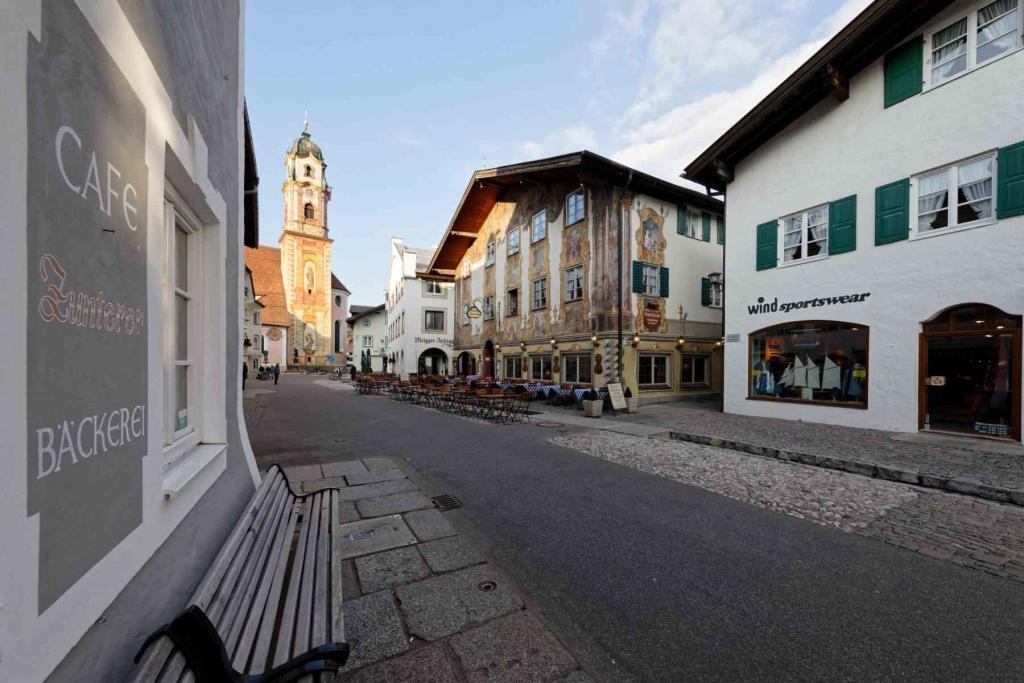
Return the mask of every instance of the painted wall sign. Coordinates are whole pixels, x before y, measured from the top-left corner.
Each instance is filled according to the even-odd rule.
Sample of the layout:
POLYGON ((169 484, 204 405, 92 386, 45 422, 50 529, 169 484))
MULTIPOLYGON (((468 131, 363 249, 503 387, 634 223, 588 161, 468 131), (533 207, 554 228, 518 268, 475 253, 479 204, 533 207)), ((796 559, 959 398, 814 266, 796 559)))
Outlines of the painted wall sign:
POLYGON ((863 302, 871 293, 861 293, 837 296, 815 298, 799 301, 784 302, 780 304, 777 297, 771 302, 766 302, 764 297, 759 297, 756 304, 747 305, 748 315, 754 315, 778 312, 784 313, 794 310, 863 302))
POLYGON ((452 347, 454 346, 454 342, 452 338, 438 337, 414 337, 413 341, 417 344, 443 346, 452 347))
POLYGON ((27 363, 28 515, 39 514, 38 609, 41 614, 142 521, 142 459, 147 453, 147 334, 147 168, 145 164, 145 109, 74 3, 45 3, 41 43, 30 38, 27 65, 28 139, 28 274, 27 363))

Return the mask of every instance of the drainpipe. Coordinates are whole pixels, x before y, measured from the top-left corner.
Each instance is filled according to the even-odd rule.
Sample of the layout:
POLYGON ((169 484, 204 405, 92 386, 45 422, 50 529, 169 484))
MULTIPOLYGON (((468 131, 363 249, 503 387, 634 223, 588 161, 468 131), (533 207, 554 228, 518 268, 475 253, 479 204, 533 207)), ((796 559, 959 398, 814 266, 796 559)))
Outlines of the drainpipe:
MULTIPOLYGON (((726 386, 726 366, 725 359, 726 349, 725 344, 727 308, 726 303, 726 244, 723 244, 722 259, 722 342, 721 350, 723 355, 722 362, 722 383, 720 404, 722 412, 724 412, 724 397, 726 386)), ((726 195, 727 189, 724 187, 722 191, 723 213, 723 220, 725 220, 726 213, 725 212, 726 195)), ((728 232, 728 223, 726 220, 726 232, 725 237, 727 243, 729 239, 728 232)))
POLYGON ((618 227, 617 231, 618 247, 618 329, 617 347, 618 357, 618 382, 623 385, 623 293, 624 277, 623 273, 624 265, 622 261, 623 251, 623 237, 622 232, 623 228, 622 201, 631 183, 634 171, 630 168, 628 177, 617 205, 617 217, 618 227))

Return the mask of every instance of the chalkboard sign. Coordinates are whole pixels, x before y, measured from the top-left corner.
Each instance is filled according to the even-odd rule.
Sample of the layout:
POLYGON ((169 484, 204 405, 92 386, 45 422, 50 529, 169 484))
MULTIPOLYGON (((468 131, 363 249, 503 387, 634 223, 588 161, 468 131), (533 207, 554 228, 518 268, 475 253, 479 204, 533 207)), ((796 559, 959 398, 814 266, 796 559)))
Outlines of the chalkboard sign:
POLYGON ((626 410, 626 402, 621 383, 616 382, 607 384, 608 392, 612 407, 615 410, 626 410))

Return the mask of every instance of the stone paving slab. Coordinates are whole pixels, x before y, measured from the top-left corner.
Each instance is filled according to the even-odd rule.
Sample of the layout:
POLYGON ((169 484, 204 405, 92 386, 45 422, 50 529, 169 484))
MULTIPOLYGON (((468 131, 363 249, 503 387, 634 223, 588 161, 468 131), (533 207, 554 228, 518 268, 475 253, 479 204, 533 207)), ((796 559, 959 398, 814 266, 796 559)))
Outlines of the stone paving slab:
POLYGON ((339 557, 343 559, 379 552, 417 543, 416 538, 400 515, 368 519, 338 526, 339 550, 339 557))
MULTIPOLYGON (((429 508, 433 505, 430 499, 417 490, 410 490, 403 492, 357 500, 356 504, 359 514, 364 517, 373 517, 406 512, 419 509, 429 508)), ((405 480, 384 483, 388 484, 411 483, 405 480)), ((368 484, 367 486, 376 486, 380 484, 368 484)))
POLYGON ((348 474, 344 477, 349 486, 353 486, 372 483, 397 480, 406 478, 406 476, 400 469, 389 469, 385 470, 378 470, 361 473, 348 474))
POLYGON ((350 647, 350 656, 342 671, 351 671, 408 650, 408 641, 402 629, 399 613, 390 591, 382 591, 344 602, 344 617, 346 641, 350 647))
POLYGON ((339 501, 339 523, 348 523, 360 520, 360 517, 356 509, 354 502, 350 501, 339 501))
POLYGON ((408 583, 425 578, 430 575, 430 571, 417 550, 412 547, 405 547, 356 558, 355 566, 363 593, 371 593, 392 586, 408 583))
POLYGON ((350 474, 355 474, 368 472, 365 466, 360 460, 353 460, 351 461, 341 461, 324 464, 321 466, 323 471, 323 476, 327 478, 339 477, 350 474))
POLYGON ((576 662, 532 612, 522 611, 453 637, 450 641, 453 649, 461 661, 470 682, 531 683, 535 681, 548 681, 576 669, 576 662))
POLYGON ((320 465, 305 465, 303 466, 287 467, 283 468, 286 476, 290 484, 296 488, 301 484, 307 481, 320 479, 322 474, 320 465))
POLYGON ((393 469, 398 469, 398 464, 392 458, 382 457, 371 457, 369 458, 364 458, 362 462, 363 462, 369 471, 377 471, 393 469))
POLYGON ((415 682, 432 683, 460 683, 464 680, 461 676, 458 668, 446 650, 444 643, 436 643, 412 651, 394 659, 368 667, 356 673, 347 680, 351 683, 411 683, 415 682))
POLYGON ((416 490, 416 484, 406 479, 382 482, 348 487, 341 483, 340 488, 338 483, 333 483, 337 480, 344 481, 344 477, 338 477, 333 479, 325 479, 318 482, 308 482, 304 485, 304 489, 307 493, 327 488, 339 488, 339 496, 339 500, 346 501, 356 501, 363 499, 416 490))
POLYGON ((434 508, 406 512, 403 516, 407 523, 421 542, 425 542, 455 535, 455 530, 440 511, 434 508))
POLYGON ((487 565, 482 565, 435 577, 395 589, 409 633, 425 640, 432 641, 449 636, 473 625, 485 622, 523 607, 523 602, 503 576, 487 565))
POLYGON ((418 549, 434 573, 442 573, 482 563, 487 559, 479 549, 464 538, 459 536, 454 536, 421 544, 418 549))

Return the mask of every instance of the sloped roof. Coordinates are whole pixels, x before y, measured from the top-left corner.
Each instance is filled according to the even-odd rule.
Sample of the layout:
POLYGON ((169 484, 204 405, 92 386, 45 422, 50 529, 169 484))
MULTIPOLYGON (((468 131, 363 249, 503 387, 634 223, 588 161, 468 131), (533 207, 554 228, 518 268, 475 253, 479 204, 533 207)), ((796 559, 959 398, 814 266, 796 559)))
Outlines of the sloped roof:
POLYGON ((384 303, 376 306, 350 305, 349 309, 350 315, 346 322, 350 323, 364 316, 378 312, 382 312, 385 307, 384 303))
POLYGON ((260 303, 265 307, 261 315, 262 324, 288 326, 292 323, 287 308, 280 258, 280 248, 261 246, 255 249, 245 246, 245 263, 252 273, 254 293, 260 297, 260 303))
POLYGON ((351 294, 351 292, 338 278, 332 271, 331 275, 332 283, 332 290, 341 290, 351 294))

